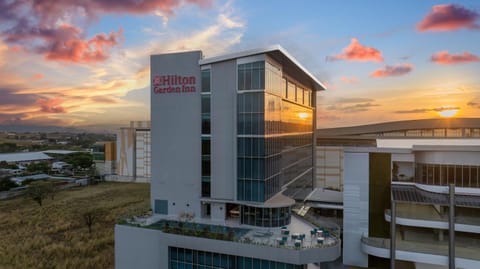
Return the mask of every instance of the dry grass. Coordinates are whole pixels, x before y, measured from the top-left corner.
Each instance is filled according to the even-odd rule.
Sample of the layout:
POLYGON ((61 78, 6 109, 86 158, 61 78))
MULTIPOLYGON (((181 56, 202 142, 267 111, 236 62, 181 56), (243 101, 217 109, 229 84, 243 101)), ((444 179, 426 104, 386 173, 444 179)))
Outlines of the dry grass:
POLYGON ((118 183, 102 183, 97 185, 62 191, 55 196, 54 200, 46 199, 42 208, 32 199, 24 197, 6 201, 0 201, 0 268, 114 268, 114 225, 119 218, 139 214, 150 209, 149 198, 150 184, 118 183), (103 213, 97 222, 93 224, 92 234, 88 234, 88 226, 83 222, 82 212, 87 208, 101 209, 103 213))

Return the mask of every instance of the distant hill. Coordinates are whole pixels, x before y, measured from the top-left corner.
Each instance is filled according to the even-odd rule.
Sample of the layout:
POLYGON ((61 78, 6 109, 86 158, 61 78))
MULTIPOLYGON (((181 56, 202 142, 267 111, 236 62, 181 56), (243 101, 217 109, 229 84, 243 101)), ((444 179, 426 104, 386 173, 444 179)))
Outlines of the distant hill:
POLYGON ((25 132, 36 133, 36 132, 45 133, 64 132, 71 133, 81 133, 88 132, 87 130, 73 127, 52 126, 34 125, 4 125, 0 124, 0 132, 12 132, 27 133, 25 132))

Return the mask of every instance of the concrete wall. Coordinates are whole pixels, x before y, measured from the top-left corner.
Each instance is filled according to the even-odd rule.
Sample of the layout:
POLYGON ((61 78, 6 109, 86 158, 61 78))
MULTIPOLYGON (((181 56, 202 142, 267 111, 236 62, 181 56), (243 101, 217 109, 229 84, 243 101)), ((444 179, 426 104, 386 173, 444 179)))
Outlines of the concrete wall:
POLYGON ((151 177, 151 135, 150 130, 136 130, 136 145, 135 143, 136 150, 136 177, 151 177))
POLYGON ((117 163, 116 167, 118 175, 127 176, 134 176, 135 171, 134 170, 134 159, 135 153, 134 155, 135 145, 135 130, 131 128, 121 128, 117 134, 117 163))
POLYGON ((232 61, 222 62, 211 65, 211 138, 211 197, 215 199, 224 199, 235 200, 235 194, 236 177, 234 171, 236 164, 236 127, 237 123, 236 116, 236 106, 237 108, 236 95, 237 82, 236 75, 236 61, 232 61))
POLYGON ((368 267, 368 255, 362 252, 361 247, 361 241, 362 235, 368 236, 369 222, 368 218, 369 216, 369 154, 360 152, 346 152, 345 153, 344 165, 345 169, 344 174, 344 197, 343 240, 343 263, 347 265, 364 267, 368 267))
MULTIPOLYGON (((196 217, 201 217, 201 205, 199 200, 201 192, 201 83, 200 69, 198 62, 202 56, 200 51, 158 55, 151 55, 151 79, 152 83, 151 96, 151 105, 152 169, 151 190, 152 208, 154 208, 155 199, 168 200, 168 214, 176 216, 182 213, 194 213, 196 217), (161 93, 154 93, 154 86, 153 79, 157 76, 168 76, 195 77, 195 85, 187 85, 195 87, 195 92, 172 91, 161 93)), ((173 85, 178 88, 182 85, 173 85)))
POLYGON ((316 168, 315 187, 320 188, 329 188, 338 190, 343 192, 343 174, 344 170, 343 165, 344 158, 343 147, 325 146, 316 146, 316 168))
POLYGON ((334 261, 340 254, 340 243, 333 247, 315 248, 311 248, 299 250, 250 244, 228 241, 186 236, 164 233, 158 230, 148 229, 123 225, 115 225, 115 269, 143 268, 147 269, 152 268, 168 268, 168 246, 192 249, 261 259, 272 260, 280 262, 296 264, 305 264, 317 262, 334 261))
POLYGON ((415 158, 417 163, 442 164, 470 165, 480 166, 480 152, 460 152, 438 151, 434 152, 415 152, 415 158))

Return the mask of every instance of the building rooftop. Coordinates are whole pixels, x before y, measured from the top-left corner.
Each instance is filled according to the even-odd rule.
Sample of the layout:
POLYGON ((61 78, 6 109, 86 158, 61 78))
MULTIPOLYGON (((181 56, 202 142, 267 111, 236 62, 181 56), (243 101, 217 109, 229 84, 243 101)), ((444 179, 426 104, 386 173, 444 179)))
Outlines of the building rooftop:
POLYGON ((312 207, 317 208, 343 209, 343 192, 339 191, 320 188, 315 188, 305 199, 305 204, 312 207))
POLYGON ((427 119, 415 120, 397 121, 380 123, 364 125, 344 127, 332 128, 316 129, 317 136, 322 137, 349 136, 353 136, 370 134, 373 136, 380 133, 399 131, 403 131, 419 129, 438 129, 447 128, 451 129, 462 128, 480 128, 480 118, 451 118, 449 119, 427 119))
POLYGON ((44 151, 41 152, 48 154, 67 155, 75 153, 79 152, 81 151, 78 151, 62 150, 48 150, 44 151))
MULTIPOLYGON (((393 199, 398 202, 411 202, 420 204, 424 204, 449 205, 449 193, 439 193, 418 188, 416 185, 412 184, 405 183, 401 184, 396 183, 391 185, 393 199)), ((455 205, 458 206, 465 207, 480 208, 480 195, 455 194, 455 205)))
POLYGON ((43 152, 23 152, 21 153, 12 153, 0 154, 0 163, 1 161, 5 161, 8 163, 20 162, 37 161, 44 160, 48 160, 52 159, 51 157, 47 155, 43 152))
POLYGON ((309 86, 314 90, 318 91, 322 90, 326 90, 326 86, 322 83, 314 76, 283 48, 279 45, 273 45, 271 46, 232 53, 214 57, 202 59, 199 62, 200 65, 205 65, 217 62, 220 62, 234 59, 244 57, 262 54, 266 54, 282 65, 283 69, 290 74, 295 74, 300 77, 302 82, 308 81, 310 85, 304 85, 309 86))
POLYGON ((437 139, 429 138, 424 139, 420 138, 411 138, 393 139, 384 138, 380 139, 377 139, 377 146, 380 148, 397 148, 410 149, 418 151, 480 151, 480 139, 476 138, 448 138, 450 139, 443 138, 435 138, 437 139))

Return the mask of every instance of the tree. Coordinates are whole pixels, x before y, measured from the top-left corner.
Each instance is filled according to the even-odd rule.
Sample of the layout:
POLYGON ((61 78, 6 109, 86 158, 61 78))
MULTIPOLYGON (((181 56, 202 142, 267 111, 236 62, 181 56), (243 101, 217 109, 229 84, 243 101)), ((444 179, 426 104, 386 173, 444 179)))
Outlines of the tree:
POLYGON ((46 161, 42 161, 37 163, 30 163, 32 164, 28 165, 27 170, 29 172, 37 172, 48 173, 48 172, 50 169, 50 164, 46 161))
POLYGON ((83 152, 72 154, 65 158, 65 162, 72 164, 74 168, 82 168, 86 169, 91 167, 93 163, 93 158, 91 154, 89 153, 83 152))
POLYGON ((28 186, 27 193, 29 197, 30 197, 35 201, 41 206, 43 201, 48 195, 52 195, 52 200, 53 198, 52 192, 53 194, 54 192, 54 184, 51 182, 33 182, 28 186))
POLYGON ((17 145, 14 143, 7 143, 9 142, 0 144, 0 153, 5 153, 16 152, 17 150, 17 145))
POLYGON ((89 233, 90 235, 92 232, 92 228, 95 223, 99 221, 104 214, 103 210, 99 208, 87 208, 82 210, 81 209, 80 213, 82 217, 84 223, 87 225, 89 233))
POLYGON ((18 185, 14 182, 10 180, 10 177, 4 176, 0 176, 0 191, 7 191, 11 189, 12 188, 18 187, 18 185))
POLYGON ((18 169, 17 165, 15 164, 9 164, 5 161, 1 161, 0 164, 0 169, 18 169))

